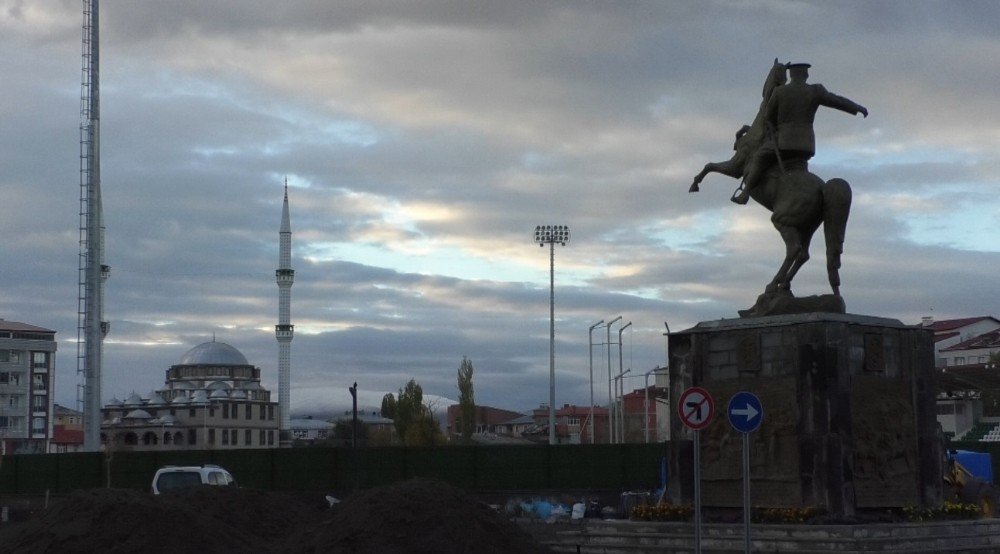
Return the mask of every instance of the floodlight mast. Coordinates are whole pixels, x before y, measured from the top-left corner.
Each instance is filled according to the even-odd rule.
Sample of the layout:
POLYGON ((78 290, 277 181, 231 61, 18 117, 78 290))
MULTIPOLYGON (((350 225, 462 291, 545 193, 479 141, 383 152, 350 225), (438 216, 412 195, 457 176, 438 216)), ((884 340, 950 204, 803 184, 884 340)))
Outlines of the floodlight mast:
POLYGON ((99 0, 84 0, 83 15, 80 147, 80 177, 81 181, 79 255, 77 368, 82 380, 82 400, 84 427, 84 451, 92 452, 100 450, 102 359, 102 344, 110 326, 103 319, 104 301, 104 283, 110 273, 110 268, 104 264, 104 229, 101 192, 100 163, 99 29, 99 0))
POLYGON ((570 228, 565 225, 540 225, 535 227, 534 240, 541 248, 548 244, 550 248, 550 380, 549 403, 549 445, 556 445, 555 424, 555 357, 554 342, 555 338, 554 325, 554 247, 557 242, 564 247, 570 239, 570 228))

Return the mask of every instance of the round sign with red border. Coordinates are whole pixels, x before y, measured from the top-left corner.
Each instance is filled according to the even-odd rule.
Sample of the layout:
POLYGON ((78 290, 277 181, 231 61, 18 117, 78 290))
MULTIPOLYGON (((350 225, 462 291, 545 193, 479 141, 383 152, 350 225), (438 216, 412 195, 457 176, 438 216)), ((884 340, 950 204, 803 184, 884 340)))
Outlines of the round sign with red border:
POLYGON ((708 391, 700 387, 690 387, 681 394, 678 403, 678 413, 681 420, 684 425, 693 430, 700 430, 708 426, 711 421, 714 414, 714 402, 708 391))

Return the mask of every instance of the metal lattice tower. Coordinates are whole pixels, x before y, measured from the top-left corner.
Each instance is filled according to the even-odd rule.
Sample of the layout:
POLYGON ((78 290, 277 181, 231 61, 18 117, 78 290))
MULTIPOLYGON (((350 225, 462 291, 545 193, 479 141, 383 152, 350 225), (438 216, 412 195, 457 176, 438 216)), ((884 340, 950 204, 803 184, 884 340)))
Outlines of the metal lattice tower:
POLYGON ((291 267, 291 230, 289 214, 287 177, 285 182, 281 224, 279 234, 279 266, 276 272, 276 279, 279 290, 279 321, 275 328, 276 336, 279 346, 279 443, 283 446, 291 445, 290 428, 290 370, 291 344, 295 327, 290 322, 290 308, 291 290, 294 280, 294 271, 291 267))
POLYGON ((84 451, 96 451, 100 449, 102 344, 110 326, 103 319, 104 283, 109 274, 109 267, 104 264, 104 235, 100 171, 100 105, 99 82, 99 0, 83 0, 81 106, 80 145, 80 218, 79 241, 77 369, 82 382, 78 391, 78 402, 82 401, 84 425, 84 451))

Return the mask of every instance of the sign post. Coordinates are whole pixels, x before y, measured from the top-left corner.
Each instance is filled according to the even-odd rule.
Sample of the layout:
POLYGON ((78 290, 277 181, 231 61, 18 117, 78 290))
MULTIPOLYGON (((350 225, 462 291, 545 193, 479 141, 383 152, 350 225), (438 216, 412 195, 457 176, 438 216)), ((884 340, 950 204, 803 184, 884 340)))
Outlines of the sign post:
POLYGON ((694 507, 695 529, 695 554, 701 554, 701 513, 700 458, 700 430, 708 426, 714 414, 714 402, 709 392, 700 387, 690 387, 681 394, 678 403, 678 412, 682 423, 694 432, 694 507))
POLYGON ((763 411, 759 398, 751 392, 742 391, 736 393, 729 401, 727 412, 729 421, 733 428, 742 434, 743 498, 744 522, 744 553, 749 554, 751 550, 750 478, 749 457, 749 433, 758 429, 762 421, 763 411))

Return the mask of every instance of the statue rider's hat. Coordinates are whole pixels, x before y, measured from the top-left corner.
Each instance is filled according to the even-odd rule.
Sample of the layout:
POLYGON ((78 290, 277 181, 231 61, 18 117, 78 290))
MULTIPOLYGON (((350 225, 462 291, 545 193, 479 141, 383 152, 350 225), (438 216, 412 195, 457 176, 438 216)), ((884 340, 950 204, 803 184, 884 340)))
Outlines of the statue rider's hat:
POLYGON ((791 70, 792 69, 807 69, 811 67, 811 64, 807 63, 788 63, 786 67, 791 70))

